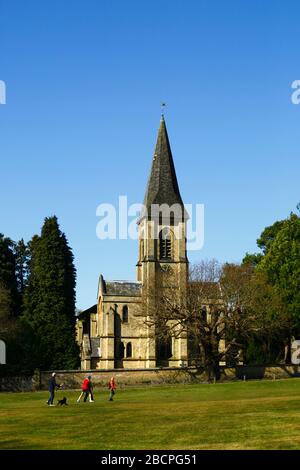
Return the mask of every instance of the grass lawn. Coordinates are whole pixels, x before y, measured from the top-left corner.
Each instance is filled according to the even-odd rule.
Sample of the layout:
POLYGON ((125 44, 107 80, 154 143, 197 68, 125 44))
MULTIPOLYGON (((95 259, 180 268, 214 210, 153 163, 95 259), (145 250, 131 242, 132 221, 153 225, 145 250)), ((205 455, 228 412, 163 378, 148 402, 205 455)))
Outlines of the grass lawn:
POLYGON ((187 449, 300 449, 300 379, 285 379, 286 380, 241 382, 221 384, 181 385, 171 386, 118 389, 113 403, 108 401, 108 390, 95 389, 95 402, 75 404, 79 391, 58 391, 55 398, 67 397, 69 406, 61 407, 47 407, 48 392, 18 393, 0 393, 0 449, 93 449, 98 450, 133 449, 187 449))

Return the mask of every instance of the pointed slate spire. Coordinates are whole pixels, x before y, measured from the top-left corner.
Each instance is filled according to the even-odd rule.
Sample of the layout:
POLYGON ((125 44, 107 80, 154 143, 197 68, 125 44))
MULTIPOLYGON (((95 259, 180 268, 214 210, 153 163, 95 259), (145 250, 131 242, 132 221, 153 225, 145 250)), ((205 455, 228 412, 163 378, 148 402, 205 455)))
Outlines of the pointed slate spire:
POLYGON ((152 204, 167 204, 171 206, 174 204, 178 204, 183 208, 183 204, 178 185, 173 159, 164 118, 162 115, 158 134, 157 141, 150 174, 144 200, 144 205, 150 215, 150 209, 152 204))

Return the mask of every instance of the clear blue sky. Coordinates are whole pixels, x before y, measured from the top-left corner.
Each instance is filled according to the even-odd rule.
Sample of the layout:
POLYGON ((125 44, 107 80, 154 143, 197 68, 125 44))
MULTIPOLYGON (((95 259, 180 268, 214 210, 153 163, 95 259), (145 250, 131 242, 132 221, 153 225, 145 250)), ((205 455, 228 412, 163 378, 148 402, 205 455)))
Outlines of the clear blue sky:
POLYGON ((264 227, 288 215, 300 200, 299 183, 300 107, 291 103, 291 82, 300 78, 299 39, 300 1, 263 0, 188 0, 65 0, 0 0, 0 78, 7 84, 7 105, 0 105, 0 231, 15 240, 23 238, 27 241, 40 230, 44 217, 56 214, 74 252, 77 271, 77 307, 86 308, 95 303, 99 273, 108 279, 134 279, 138 243, 129 240, 101 241, 96 238, 96 207, 103 202, 116 204, 119 195, 128 195, 129 203, 142 202, 159 125, 161 100, 167 103, 166 120, 182 197, 186 203, 203 203, 205 207, 205 245, 201 251, 189 253, 191 262, 214 257, 222 261, 240 261, 246 252, 256 251, 256 240, 264 227))

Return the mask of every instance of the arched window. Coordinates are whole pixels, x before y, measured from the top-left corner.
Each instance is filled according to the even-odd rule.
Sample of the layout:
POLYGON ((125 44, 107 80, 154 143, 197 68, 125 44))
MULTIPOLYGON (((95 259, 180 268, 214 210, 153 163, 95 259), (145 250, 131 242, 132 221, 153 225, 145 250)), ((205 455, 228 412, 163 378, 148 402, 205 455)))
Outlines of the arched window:
POLYGON ((170 231, 169 229, 165 227, 160 233, 159 235, 160 247, 160 259, 164 260, 165 259, 171 259, 172 255, 172 243, 170 231))
POLYGON ((127 342, 126 349, 126 356, 127 358, 131 358, 132 356, 132 344, 130 341, 128 344, 127 342))
POLYGON ((128 323, 128 308, 126 304, 123 308, 122 313, 122 319, 123 323, 128 323))

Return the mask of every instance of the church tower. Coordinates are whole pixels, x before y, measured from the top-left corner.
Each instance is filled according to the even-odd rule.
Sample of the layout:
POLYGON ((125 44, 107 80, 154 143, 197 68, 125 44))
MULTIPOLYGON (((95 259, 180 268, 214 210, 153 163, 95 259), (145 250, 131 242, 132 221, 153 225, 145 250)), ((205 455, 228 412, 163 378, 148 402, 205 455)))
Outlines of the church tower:
POLYGON ((155 274, 166 267, 172 267, 174 272, 179 289, 185 289, 187 277, 188 263, 186 248, 186 223, 188 216, 183 204, 178 185, 174 164, 164 117, 162 115, 152 165, 144 199, 143 209, 139 221, 139 257, 137 265, 137 280, 144 284, 155 278, 155 274))
MULTIPOLYGON (((148 297, 150 303, 153 299, 153 293, 167 286, 173 287, 178 295, 185 296, 188 273, 188 262, 186 248, 186 224, 188 216, 181 197, 178 184, 171 150, 165 121, 162 115, 149 178, 144 199, 143 209, 138 223, 139 241, 139 256, 137 266, 137 280, 141 282, 144 297, 148 297)), ((161 355, 161 365, 178 366, 187 361, 187 347, 185 338, 171 338, 169 347, 165 345, 159 346, 157 340, 155 346, 149 346, 148 356, 149 360, 148 368, 159 364, 161 355)), ((148 336, 155 336, 155 332, 151 331, 148 336)))
MULTIPOLYGON (((82 312, 78 318, 77 327, 77 337, 81 350, 82 369, 142 369, 160 366, 179 367, 187 364, 187 339, 185 334, 178 330, 176 335, 166 334, 163 340, 155 322, 150 322, 154 311, 160 315, 162 306, 158 299, 167 292, 172 293, 172 299, 180 295, 184 299, 186 293, 188 273, 188 263, 186 251, 186 226, 187 216, 180 193, 164 117, 162 116, 149 178, 145 195, 143 208, 138 222, 139 244, 139 252, 136 281, 120 280, 108 280, 101 274, 99 280, 97 304, 82 312)), ((169 320, 167 326, 171 326, 169 320)))

